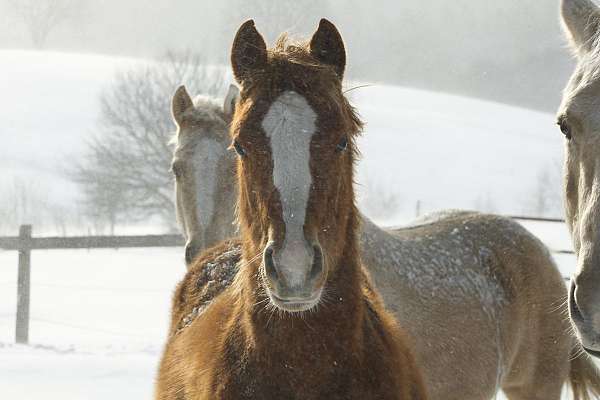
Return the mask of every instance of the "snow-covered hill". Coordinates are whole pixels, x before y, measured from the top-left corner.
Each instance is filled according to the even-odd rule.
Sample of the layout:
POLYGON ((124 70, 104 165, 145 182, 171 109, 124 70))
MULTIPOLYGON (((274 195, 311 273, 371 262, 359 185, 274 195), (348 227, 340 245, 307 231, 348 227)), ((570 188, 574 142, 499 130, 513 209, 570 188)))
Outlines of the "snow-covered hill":
MULTIPOLYGON (((421 202, 421 210, 428 211, 447 208, 478 208, 505 214, 521 214, 526 211, 535 192, 540 171, 559 166, 562 159, 562 139, 554 123, 553 115, 468 98, 397 87, 375 86, 356 90, 353 95, 354 102, 366 123, 365 133, 360 143, 363 159, 359 166, 359 182, 368 189, 373 181, 398 197, 401 208, 400 222, 414 215, 417 200, 421 202)), ((556 186, 557 197, 562 188, 556 186)))
MULTIPOLYGON (((482 208, 500 213, 523 213, 531 200, 541 170, 559 164, 562 155, 561 140, 551 115, 479 100, 425 91, 376 84, 351 91, 349 95, 366 123, 365 133, 360 142, 363 158, 358 167, 361 198, 366 212, 380 222, 401 223, 414 216, 417 202, 422 212, 445 208, 482 208), (389 208, 382 214, 378 208, 389 208)), ((98 94, 110 84, 114 73, 142 62, 134 59, 64 53, 3 50, 0 54, 2 96, 0 102, 0 152, 1 184, 18 177, 33 181, 44 189, 49 200, 57 204, 72 205, 78 190, 63 176, 62 168, 80 154, 94 130, 98 114, 98 94)))

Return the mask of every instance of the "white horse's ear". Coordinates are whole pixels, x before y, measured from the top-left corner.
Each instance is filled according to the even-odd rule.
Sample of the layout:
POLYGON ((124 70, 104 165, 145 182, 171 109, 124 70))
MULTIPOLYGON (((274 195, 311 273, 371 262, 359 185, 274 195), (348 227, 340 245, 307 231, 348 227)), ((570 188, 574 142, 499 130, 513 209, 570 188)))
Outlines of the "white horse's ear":
POLYGON ((598 34, 600 23, 600 8, 594 4, 592 0, 561 0, 561 14, 563 25, 573 47, 577 54, 582 54, 590 50, 594 44, 594 41, 598 34))
POLYGON ((171 109, 173 118, 177 125, 181 125, 183 118, 183 114, 189 109, 193 106, 193 102, 186 89, 184 85, 178 87, 173 96, 171 104, 171 109))
POLYGON ((237 86, 233 84, 230 84, 229 88, 224 100, 223 108, 224 114, 230 121, 232 117, 235 110, 235 105, 239 96, 239 90, 237 86))

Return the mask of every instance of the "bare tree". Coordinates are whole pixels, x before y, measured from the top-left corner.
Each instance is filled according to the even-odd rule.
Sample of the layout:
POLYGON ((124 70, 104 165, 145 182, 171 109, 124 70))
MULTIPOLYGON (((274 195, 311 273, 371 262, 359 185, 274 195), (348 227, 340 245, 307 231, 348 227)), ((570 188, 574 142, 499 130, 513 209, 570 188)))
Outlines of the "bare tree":
POLYGON ((70 21, 74 21, 82 16, 82 12, 85 2, 84 0, 8 0, 8 5, 18 19, 24 23, 30 35, 34 47, 41 48, 45 46, 48 36, 55 28, 64 23, 70 21))
POLYGON ((133 222, 158 217, 170 227, 175 222, 172 192, 172 177, 169 171, 172 151, 168 143, 174 127, 170 114, 170 100, 177 85, 186 84, 189 92, 216 96, 224 93, 226 84, 225 71, 220 68, 207 66, 199 55, 188 52, 182 53, 171 52, 157 62, 136 67, 128 71, 118 73, 111 87, 102 94, 99 125, 97 133, 89 143, 88 151, 79 163, 68 169, 69 176, 83 188, 86 215, 96 221, 104 221, 113 229, 118 222, 133 222))
POLYGON ((43 182, 33 181, 27 178, 18 176, 9 181, 3 183, 0 188, 0 233, 14 234, 20 224, 34 224, 37 233, 48 230, 65 235, 68 227, 75 227, 79 222, 77 213, 72 208, 68 210, 63 206, 56 204, 48 195, 48 188, 43 186, 43 182))

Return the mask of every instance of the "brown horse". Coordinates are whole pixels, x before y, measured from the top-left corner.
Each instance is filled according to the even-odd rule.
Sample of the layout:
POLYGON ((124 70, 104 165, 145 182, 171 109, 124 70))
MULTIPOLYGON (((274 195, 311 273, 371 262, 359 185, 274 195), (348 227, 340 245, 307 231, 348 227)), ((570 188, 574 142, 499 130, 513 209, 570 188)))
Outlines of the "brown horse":
POLYGON ((355 140, 362 125, 342 93, 341 82, 345 66, 345 49, 337 29, 329 21, 323 20, 308 44, 289 44, 283 39, 270 51, 250 20, 241 26, 234 41, 231 58, 234 75, 242 88, 232 127, 233 145, 238 154, 239 217, 242 240, 242 256, 238 268, 222 247, 201 255, 175 293, 172 331, 162 360, 157 386, 157 399, 421 399, 425 397, 423 384, 405 336, 385 309, 362 267, 358 250, 357 230, 359 218, 354 203, 353 172, 356 149, 355 140), (191 312, 178 319, 192 303, 191 312))
MULTIPOLYGON (((568 359, 573 343, 561 307, 567 295, 562 279, 545 247, 520 225, 506 218, 469 212, 452 211, 425 217, 408 227, 396 230, 382 229, 363 216, 360 234, 360 253, 387 305, 415 340, 417 359, 422 368, 430 399, 487 400, 502 387, 512 399, 558 399, 562 385, 569 377, 578 398, 599 382, 593 364, 583 356, 568 359)), ((234 207, 230 204, 238 190, 231 179, 235 166, 234 159, 223 156, 230 141, 227 130, 229 118, 218 124, 212 123, 232 107, 231 100, 238 95, 233 87, 226 102, 192 102, 186 91, 180 87, 173 98, 173 113, 178 126, 175 156, 178 214, 187 238, 186 257, 191 259, 202 246, 205 236, 217 241, 224 228, 211 232, 215 224, 221 224, 230 229, 234 223, 234 207), (216 169, 221 175, 213 176, 212 160, 218 160, 216 169), (207 186, 207 182, 226 182, 213 188, 207 186)), ((196 312, 184 307, 175 320, 179 321, 196 312)), ((235 246, 226 254, 240 254, 235 246)))

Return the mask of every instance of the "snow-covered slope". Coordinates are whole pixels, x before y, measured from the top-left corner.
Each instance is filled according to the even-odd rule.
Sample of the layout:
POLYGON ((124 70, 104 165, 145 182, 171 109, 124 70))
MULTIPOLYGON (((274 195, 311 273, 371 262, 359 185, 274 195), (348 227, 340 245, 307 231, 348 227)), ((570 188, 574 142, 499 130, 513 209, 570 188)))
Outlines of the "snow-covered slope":
MULTIPOLYGON (((387 223, 404 221, 415 213, 416 202, 420 200, 422 211, 449 208, 483 208, 506 214, 521 214, 533 195, 540 170, 552 168, 562 160, 561 137, 554 123, 555 116, 500 104, 450 95, 389 86, 375 86, 358 89, 353 93, 353 101, 366 123, 365 133, 359 144, 363 157, 359 165, 359 182, 368 189, 372 180, 378 182, 375 187, 384 187, 399 198, 401 210, 400 220, 378 222, 387 223)), ((555 187, 559 194, 561 187, 555 187)))
MULTIPOLYGON (((417 201, 421 202, 422 212, 443 208, 488 208, 500 213, 522 213, 532 194, 539 172, 560 160, 562 153, 560 136, 553 124, 554 120, 552 115, 479 100, 431 92, 375 84, 351 91, 350 96, 366 123, 365 133, 360 142, 363 158, 358 167, 358 178, 366 211, 371 212, 375 197, 392 197, 395 202, 393 219, 385 215, 385 223, 401 223, 414 216, 417 201)), ((0 165, 2 182, 19 175, 34 180, 44 187, 53 202, 69 204, 76 188, 63 177, 60 170, 71 158, 81 153, 97 122, 99 92, 108 86, 114 73, 140 62, 133 59, 49 52, 2 50, 0 54, 2 96, 0 100, 0 165)))
POLYGON ((97 118, 100 92, 110 81, 116 71, 131 66, 138 61, 132 59, 50 52, 42 52, 11 50, 1 50, 0 55, 0 122, 0 189, 3 195, 9 196, 6 192, 14 189, 17 181, 24 187, 32 188, 49 203, 59 207, 70 208, 77 199, 77 188, 65 176, 64 169, 83 149, 93 130, 97 118))

